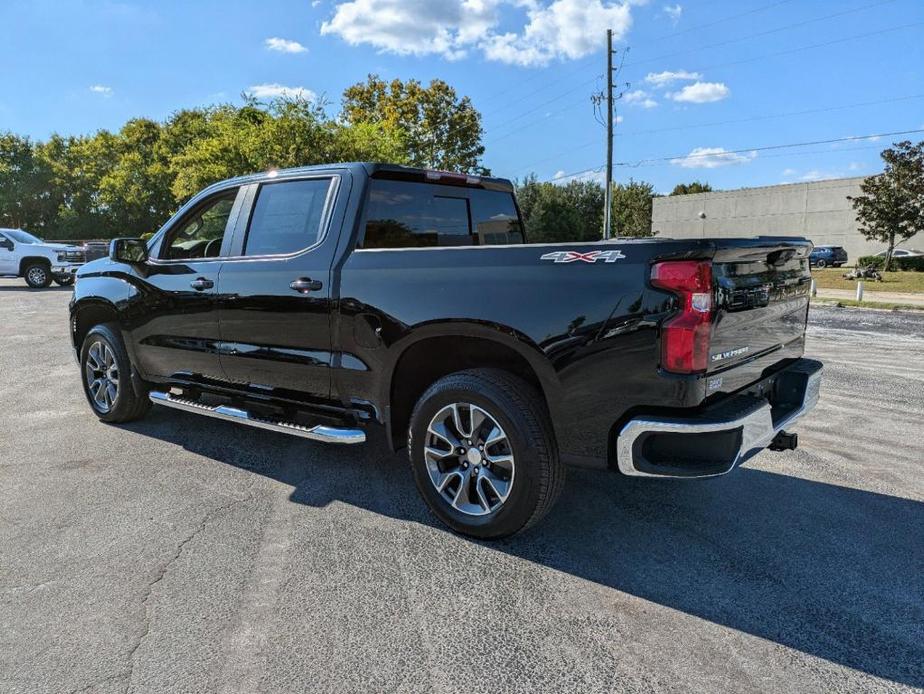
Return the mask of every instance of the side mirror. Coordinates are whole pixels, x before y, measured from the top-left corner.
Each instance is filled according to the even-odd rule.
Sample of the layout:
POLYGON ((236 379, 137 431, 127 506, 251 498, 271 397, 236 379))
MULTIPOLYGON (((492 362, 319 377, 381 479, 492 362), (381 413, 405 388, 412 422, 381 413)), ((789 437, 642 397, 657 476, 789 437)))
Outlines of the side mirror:
POLYGON ((0 248, 4 248, 7 250, 12 251, 14 250, 14 246, 13 242, 5 238, 0 239, 0 248))
POLYGON ((115 261, 132 264, 138 264, 146 262, 148 258, 148 254, 147 243, 141 239, 133 238, 118 238, 111 241, 109 249, 109 258, 115 261))

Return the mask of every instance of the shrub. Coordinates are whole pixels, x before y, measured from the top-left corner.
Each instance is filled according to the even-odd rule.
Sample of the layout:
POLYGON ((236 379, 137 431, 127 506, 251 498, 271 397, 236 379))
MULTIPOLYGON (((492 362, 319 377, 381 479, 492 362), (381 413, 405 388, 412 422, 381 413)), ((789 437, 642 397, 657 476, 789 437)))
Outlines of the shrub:
MULTIPOLYGON (((917 257, 893 258, 893 270, 914 271, 924 272, 924 256, 917 257)), ((857 261, 857 266, 862 267, 871 266, 880 269, 884 266, 885 256, 862 256, 857 261)))

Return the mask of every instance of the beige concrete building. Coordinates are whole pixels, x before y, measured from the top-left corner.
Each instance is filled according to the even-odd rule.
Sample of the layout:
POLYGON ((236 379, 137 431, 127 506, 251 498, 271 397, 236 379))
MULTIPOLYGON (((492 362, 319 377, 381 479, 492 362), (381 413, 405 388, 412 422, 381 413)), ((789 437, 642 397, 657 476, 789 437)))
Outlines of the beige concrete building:
POLYGON ((653 200, 652 229, 662 236, 677 238, 719 237, 768 235, 805 236, 818 245, 838 245, 847 249, 850 264, 859 257, 883 250, 884 245, 877 242, 867 242, 858 231, 855 213, 847 196, 859 195, 862 177, 741 189, 688 195, 659 197, 653 200))

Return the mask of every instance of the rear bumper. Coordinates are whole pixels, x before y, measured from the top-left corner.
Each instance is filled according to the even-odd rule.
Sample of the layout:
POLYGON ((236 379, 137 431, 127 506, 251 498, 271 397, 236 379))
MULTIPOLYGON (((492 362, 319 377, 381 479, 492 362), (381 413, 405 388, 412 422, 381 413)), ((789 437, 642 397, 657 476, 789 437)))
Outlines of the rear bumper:
POLYGON ((822 369, 820 361, 800 359, 785 369, 756 383, 744 392, 730 397, 692 418, 652 417, 638 417, 629 421, 619 433, 616 444, 618 469, 624 474, 632 476, 697 478, 725 474, 769 445, 778 432, 791 425, 815 406, 819 397, 822 369))

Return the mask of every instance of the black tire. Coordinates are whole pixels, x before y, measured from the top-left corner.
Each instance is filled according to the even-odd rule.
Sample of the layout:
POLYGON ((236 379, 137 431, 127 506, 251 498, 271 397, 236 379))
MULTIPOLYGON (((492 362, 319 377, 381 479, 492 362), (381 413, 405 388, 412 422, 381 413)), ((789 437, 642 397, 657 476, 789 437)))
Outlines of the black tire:
POLYGON ((94 412, 101 421, 112 423, 129 422, 143 417, 151 406, 146 387, 135 374, 117 326, 113 324, 102 324, 93 327, 86 335, 80 352, 81 380, 87 400, 94 412), (98 401, 91 389, 91 371, 96 375, 100 374, 92 368, 96 363, 105 366, 107 360, 99 359, 100 350, 104 351, 109 348, 117 384, 115 397, 110 397, 110 403, 108 407, 98 401), (97 350, 92 364, 88 365, 95 346, 97 350))
MULTIPOLYGON (((412 413, 408 434, 408 452, 418 490, 434 514, 454 531, 481 539, 495 539, 513 535, 537 523, 552 507, 560 494, 564 479, 564 468, 560 462, 550 418, 541 394, 529 383, 505 371, 493 369, 473 369, 448 375, 435 383, 421 396, 412 413), (470 515, 456 508, 435 486, 424 452, 431 421, 455 403, 468 403, 490 415, 505 433, 515 465, 507 496, 495 509, 485 509, 484 515, 470 515)), ((453 455, 449 468, 466 458, 453 455)), ((481 485, 481 477, 469 484, 481 485)))
POLYGON ((24 269, 23 275, 28 286, 34 289, 48 288, 52 281, 52 277, 50 267, 45 263, 36 262, 28 264, 24 269))
POLYGON ((821 269, 826 268, 827 264, 826 260, 822 259, 818 259, 815 264, 817 268, 821 269))
POLYGON ((54 278, 54 282, 60 286, 70 286, 74 284, 75 279, 74 275, 62 275, 54 278))

